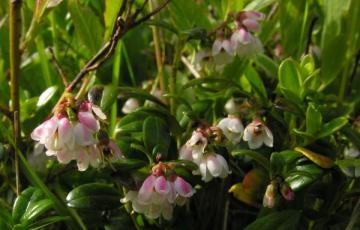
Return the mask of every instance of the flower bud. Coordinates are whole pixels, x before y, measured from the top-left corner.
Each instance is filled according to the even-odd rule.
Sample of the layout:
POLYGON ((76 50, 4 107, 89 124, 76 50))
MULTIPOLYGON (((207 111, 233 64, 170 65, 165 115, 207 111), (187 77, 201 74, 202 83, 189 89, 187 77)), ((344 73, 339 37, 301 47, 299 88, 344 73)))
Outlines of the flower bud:
POLYGON ((277 185, 276 183, 272 182, 267 186, 266 191, 263 198, 263 206, 269 208, 273 208, 275 204, 276 193, 277 185))
POLYGON ((285 183, 284 182, 281 186, 280 191, 282 195, 285 200, 290 201, 294 200, 295 196, 295 194, 291 188, 285 183))

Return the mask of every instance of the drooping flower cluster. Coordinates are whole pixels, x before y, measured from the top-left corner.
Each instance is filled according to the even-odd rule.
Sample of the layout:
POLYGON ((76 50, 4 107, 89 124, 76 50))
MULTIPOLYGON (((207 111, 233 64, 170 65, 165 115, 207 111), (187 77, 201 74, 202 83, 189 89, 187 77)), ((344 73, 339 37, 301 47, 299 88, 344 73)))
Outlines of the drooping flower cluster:
POLYGON ((208 142, 208 137, 206 137, 205 132, 201 130, 198 130, 193 132, 191 137, 181 149, 180 148, 179 157, 180 159, 187 160, 191 161, 195 163, 199 166, 199 170, 193 172, 193 174, 201 174, 203 181, 208 182, 214 178, 218 177, 222 178, 226 178, 230 172, 227 162, 222 155, 215 153, 212 151, 207 151, 206 146, 207 148, 208 142))
POLYGON ((261 28, 259 22, 265 18, 264 14, 253 11, 244 11, 235 15, 235 27, 230 33, 226 33, 229 29, 228 27, 217 30, 217 37, 212 46, 211 50, 205 49, 198 52, 194 61, 195 66, 199 69, 205 64, 209 67, 213 67, 217 70, 221 70, 225 65, 231 62, 236 54, 240 57, 250 57, 263 51, 263 47, 261 41, 257 37, 252 34, 255 32, 259 32, 261 28))
MULTIPOLYGON (((106 117, 99 107, 95 106, 90 101, 82 101, 75 111, 74 111, 68 106, 62 103, 61 108, 50 118, 34 129, 31 134, 31 138, 36 141, 45 146, 47 156, 56 156, 59 162, 63 164, 67 164, 72 160, 76 160, 79 171, 85 171, 90 165, 97 168, 101 162, 102 155, 100 149, 97 145, 96 135, 100 129, 99 119, 105 119, 106 117)), ((107 143, 109 150, 115 154, 113 155, 121 155, 119 148, 111 140, 107 143)))
POLYGON ((147 217, 151 219, 155 219, 162 216, 164 219, 169 220, 172 218, 173 208, 177 205, 181 206, 185 204, 188 198, 189 198, 196 192, 191 185, 181 177, 172 172, 168 165, 161 162, 152 168, 152 174, 147 177, 143 183, 139 191, 129 191, 121 201, 122 203, 131 202, 134 211, 142 213, 147 217))
POLYGON ((256 118, 249 124, 244 128, 242 123, 239 118, 229 115, 229 117, 221 119, 217 126, 221 129, 224 135, 228 140, 234 144, 238 144, 241 140, 247 141, 250 149, 255 149, 259 148, 264 144, 269 147, 273 147, 273 135, 270 129, 261 120, 256 118))

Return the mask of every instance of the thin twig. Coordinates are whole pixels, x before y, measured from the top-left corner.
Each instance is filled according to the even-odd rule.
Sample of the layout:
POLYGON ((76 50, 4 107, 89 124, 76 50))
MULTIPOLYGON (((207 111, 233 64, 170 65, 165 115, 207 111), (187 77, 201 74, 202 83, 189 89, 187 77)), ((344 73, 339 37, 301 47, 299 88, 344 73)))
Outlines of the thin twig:
POLYGON ((171 0, 167 0, 165 1, 164 2, 164 3, 154 10, 147 15, 142 18, 138 20, 134 23, 133 24, 132 26, 134 27, 144 22, 149 19, 154 15, 161 11, 170 1, 171 0))
MULTIPOLYGON (((160 32, 158 27, 152 27, 153 41, 154 41, 155 55, 156 62, 158 73, 160 89, 162 93, 165 93, 165 85, 163 73, 163 61, 161 48, 160 41, 160 32)), ((149 4, 150 10, 153 10, 154 6, 156 6, 156 4, 155 0, 150 0, 149 4)))
POLYGON ((201 75, 200 74, 194 67, 187 59, 187 58, 183 56, 182 55, 181 60, 189 70, 194 76, 194 77, 198 79, 199 78, 201 78, 201 75))
POLYGON ((51 60, 57 70, 59 74, 62 79, 64 86, 66 87, 68 86, 68 82, 64 71, 57 60, 55 56, 55 54, 53 48, 50 47, 49 49, 51 56, 51 60))
MULTIPOLYGON (((20 69, 21 55, 20 48, 21 26, 21 0, 11 0, 9 5, 10 9, 9 19, 10 37, 9 35, 10 43, 10 75, 11 89, 10 87, 11 95, 11 110, 14 114, 13 125, 13 129, 14 141, 18 146, 20 143, 20 136, 21 130, 19 117, 20 115, 19 88, 19 79, 20 69)), ((19 163, 16 154, 14 154, 15 160, 16 177, 19 178, 19 163)), ((19 195, 20 190, 20 186, 17 178, 17 195, 19 195)))
POLYGON ((66 89, 67 92, 71 92, 87 73, 100 67, 113 53, 116 46, 118 42, 127 32, 148 19, 157 13, 162 9, 168 4, 170 0, 166 0, 163 4, 142 18, 136 21, 128 14, 124 21, 121 16, 126 10, 125 0, 120 8, 113 31, 112 35, 110 39, 80 71, 74 79, 68 86, 66 89))

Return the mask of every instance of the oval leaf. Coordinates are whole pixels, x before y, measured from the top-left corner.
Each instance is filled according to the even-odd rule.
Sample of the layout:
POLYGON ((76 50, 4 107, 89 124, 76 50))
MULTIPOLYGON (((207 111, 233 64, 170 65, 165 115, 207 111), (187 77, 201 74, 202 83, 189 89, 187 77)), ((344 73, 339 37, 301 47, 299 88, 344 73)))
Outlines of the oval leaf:
POLYGON ((334 165, 334 161, 331 159, 323 155, 321 155, 305 148, 301 147, 296 147, 295 150, 296 151, 301 153, 313 162, 323 168, 330 168, 334 165))

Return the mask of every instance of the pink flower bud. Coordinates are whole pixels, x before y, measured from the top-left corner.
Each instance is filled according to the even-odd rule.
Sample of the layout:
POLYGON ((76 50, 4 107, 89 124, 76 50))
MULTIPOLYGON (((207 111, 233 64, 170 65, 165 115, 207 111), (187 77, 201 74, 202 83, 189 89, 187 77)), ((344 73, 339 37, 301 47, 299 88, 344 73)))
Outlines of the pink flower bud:
POLYGON ((270 183, 267 187, 263 199, 263 205, 264 207, 273 208, 275 204, 276 188, 276 184, 274 183, 270 183))
POLYGON ((280 191, 282 195, 285 200, 290 201, 294 200, 295 196, 295 194, 291 188, 285 183, 284 182, 281 186, 281 187, 280 191))

